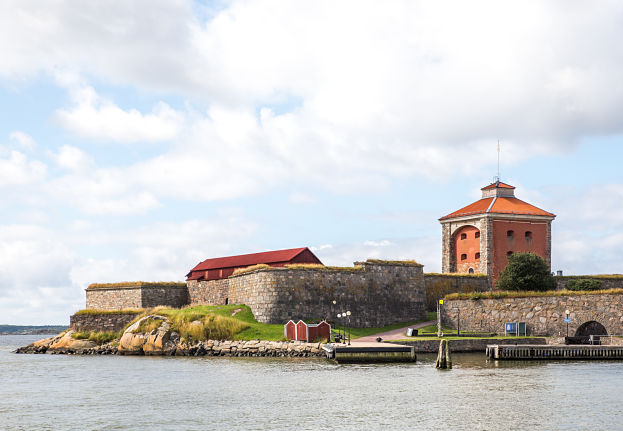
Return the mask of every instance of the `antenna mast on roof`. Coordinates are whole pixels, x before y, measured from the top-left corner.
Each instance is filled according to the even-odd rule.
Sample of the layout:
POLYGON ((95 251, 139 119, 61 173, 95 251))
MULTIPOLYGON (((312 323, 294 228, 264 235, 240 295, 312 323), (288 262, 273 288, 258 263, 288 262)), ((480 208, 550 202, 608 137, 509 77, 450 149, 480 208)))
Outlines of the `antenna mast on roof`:
POLYGON ((499 182, 500 180, 500 145, 499 140, 498 138, 497 147, 497 173, 496 182, 499 182))

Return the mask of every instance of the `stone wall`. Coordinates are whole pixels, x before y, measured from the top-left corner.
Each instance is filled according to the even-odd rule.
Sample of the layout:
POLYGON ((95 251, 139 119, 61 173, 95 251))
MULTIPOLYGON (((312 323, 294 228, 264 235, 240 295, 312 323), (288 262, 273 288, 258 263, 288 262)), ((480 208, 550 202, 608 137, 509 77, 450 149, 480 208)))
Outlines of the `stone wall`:
POLYGON ((446 295, 452 293, 457 293, 480 292, 490 290, 490 282, 489 278, 483 275, 447 274, 424 274, 424 278, 426 293, 426 305, 428 311, 436 311, 437 301, 446 295))
POLYGON ((113 310, 127 308, 142 308, 142 299, 141 288, 137 286, 131 287, 99 288, 95 289, 89 288, 86 291, 86 309, 113 310))
POLYGON ((590 276, 592 275, 583 276, 556 276, 555 278, 557 285, 557 289, 561 290, 565 288, 567 284, 570 280, 581 280, 585 279, 594 280, 601 282, 601 289, 623 289, 623 275, 608 275, 590 276))
POLYGON ((70 317, 70 328, 77 332, 84 331, 95 331, 116 332, 121 330, 129 323, 137 317, 137 313, 100 313, 96 314, 91 313, 87 314, 75 314, 70 317))
POLYGON ((158 287, 142 287, 142 308, 150 308, 162 305, 177 308, 181 308, 189 303, 188 296, 188 288, 184 285, 180 286, 158 287))
POLYGON ((569 335, 573 337, 579 326, 587 322, 596 321, 603 325, 610 335, 623 335, 623 294, 585 294, 583 295, 523 297, 519 298, 445 300, 441 315, 443 324, 456 329, 459 316, 461 330, 503 334, 505 322, 526 322, 528 335, 551 336, 566 335, 566 324, 563 320, 565 316, 565 309, 570 311, 569 335))
MULTIPOLYGON (((547 344, 546 338, 518 338, 496 339, 466 339, 457 340, 448 340, 449 346, 452 353, 485 352, 487 345, 503 345, 507 344, 516 345, 531 344, 542 345, 547 344)), ((403 340, 399 341, 391 341, 395 344, 414 346, 416 353, 437 353, 439 349, 440 340, 418 340, 408 341, 403 340)))
MULTIPOLYGON (((228 292, 226 297, 231 304, 247 304, 258 321, 264 323, 283 323, 291 319, 316 319, 326 317, 336 321, 338 312, 352 311, 350 324, 355 327, 376 327, 409 320, 425 320, 426 316, 424 280, 421 265, 392 263, 367 263, 351 268, 267 268, 231 276, 228 280, 228 292), (338 303, 333 306, 333 299, 338 303)), ((191 304, 200 303, 223 304, 224 284, 205 282, 189 283, 191 304), (205 302, 200 298, 215 299, 219 302, 205 302)))
POLYGON ((189 280, 187 283, 189 301, 191 305, 200 304, 222 305, 228 303, 229 285, 229 279, 221 279, 219 280, 211 280, 205 281, 189 280))
POLYGON ((184 283, 113 283, 100 285, 94 284, 86 289, 86 309, 109 310, 118 310, 126 308, 150 308, 161 305, 178 308, 188 304, 188 289, 184 283))

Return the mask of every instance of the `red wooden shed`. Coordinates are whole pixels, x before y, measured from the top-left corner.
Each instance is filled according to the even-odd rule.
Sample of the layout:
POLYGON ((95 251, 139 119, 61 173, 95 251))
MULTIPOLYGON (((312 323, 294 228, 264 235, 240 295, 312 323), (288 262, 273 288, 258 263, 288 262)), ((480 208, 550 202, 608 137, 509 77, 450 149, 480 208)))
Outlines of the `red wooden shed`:
POLYGON ((331 326, 324 320, 317 324, 308 324, 301 320, 296 323, 290 319, 284 326, 284 335, 288 338, 292 340, 311 342, 316 339, 323 338, 330 339, 331 326))
POLYGON ((212 280, 223 279, 231 276, 236 269, 243 268, 259 264, 266 264, 273 267, 280 267, 290 264, 317 264, 322 265, 322 263, 307 247, 299 248, 256 253, 226 257, 212 258, 202 261, 192 269, 187 275, 187 280, 212 280))

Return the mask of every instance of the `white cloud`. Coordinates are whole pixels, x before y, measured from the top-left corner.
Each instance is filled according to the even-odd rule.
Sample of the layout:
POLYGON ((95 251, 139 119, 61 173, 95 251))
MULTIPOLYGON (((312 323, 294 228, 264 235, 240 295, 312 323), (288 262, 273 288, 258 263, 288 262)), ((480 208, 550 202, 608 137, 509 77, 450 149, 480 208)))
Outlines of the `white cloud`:
POLYGON ((29 135, 20 131, 13 131, 9 136, 11 141, 15 142, 25 150, 30 151, 34 150, 36 147, 36 143, 33 138, 29 135))
POLYGON ((0 158, 0 187, 10 185, 23 185, 33 183, 42 180, 46 175, 46 165, 39 161, 34 160, 30 161, 26 155, 18 151, 11 151, 7 158, 0 158))
POLYGON ((68 145, 63 145, 60 149, 57 155, 55 155, 57 164, 61 167, 73 171, 87 169, 91 167, 93 163, 90 157, 84 152, 78 148, 68 145))
POLYGON ((103 140, 109 140, 126 143, 167 141, 177 137, 182 129, 184 116, 163 102, 158 103, 150 114, 144 114, 135 109, 124 110, 113 103, 98 96, 92 87, 84 87, 72 90, 76 104, 73 108, 58 110, 55 115, 56 120, 64 127, 82 136, 103 140))

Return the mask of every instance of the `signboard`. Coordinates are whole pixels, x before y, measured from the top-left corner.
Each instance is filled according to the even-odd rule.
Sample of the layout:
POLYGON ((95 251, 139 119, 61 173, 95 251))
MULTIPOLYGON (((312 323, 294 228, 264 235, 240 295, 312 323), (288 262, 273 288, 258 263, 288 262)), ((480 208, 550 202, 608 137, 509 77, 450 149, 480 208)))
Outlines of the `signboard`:
POLYGON ((570 323, 571 321, 571 319, 569 318, 564 318, 564 322, 566 323, 570 323))
POLYGON ((514 334, 512 335, 517 335, 517 323, 505 323, 505 335, 514 334))
POLYGON ((443 305, 443 300, 439 300, 439 304, 442 305, 443 305))

